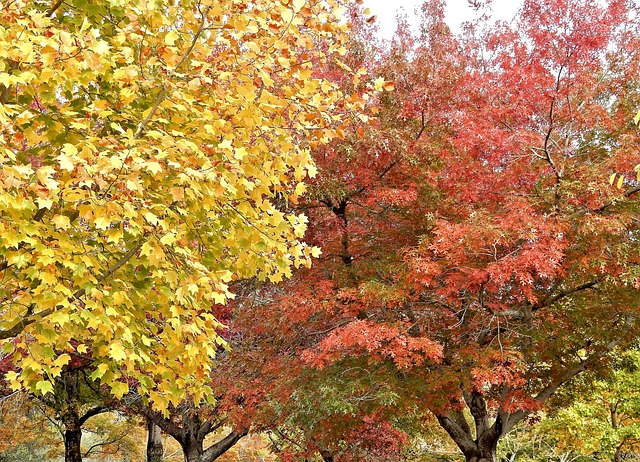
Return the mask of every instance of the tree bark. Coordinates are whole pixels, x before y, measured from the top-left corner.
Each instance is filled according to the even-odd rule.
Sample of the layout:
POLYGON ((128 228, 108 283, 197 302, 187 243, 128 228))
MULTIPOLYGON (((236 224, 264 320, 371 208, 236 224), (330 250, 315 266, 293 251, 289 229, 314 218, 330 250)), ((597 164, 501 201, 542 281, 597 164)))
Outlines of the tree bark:
POLYGON ((503 415, 498 414, 492 424, 490 423, 485 398, 476 392, 464 395, 465 401, 472 416, 475 429, 475 439, 469 423, 461 410, 452 411, 446 414, 436 416, 441 426, 450 436, 464 455, 467 462, 497 462, 497 444, 500 438, 504 434, 503 415))
POLYGON ((81 428, 77 428, 71 429, 67 428, 64 433, 65 458, 65 462, 82 462, 81 441, 82 432, 81 428))
POLYGON ((81 442, 82 434, 82 426, 78 409, 79 405, 80 391, 79 374, 77 370, 72 370, 62 374, 62 378, 64 386, 63 390, 66 395, 65 405, 61 414, 61 419, 64 425, 65 462, 82 462, 81 442))
POLYGON ((245 431, 237 432, 232 430, 226 437, 215 443, 205 450, 203 446, 204 438, 205 434, 200 439, 191 434, 185 434, 179 439, 184 455, 184 462, 212 462, 221 456, 237 443, 243 437, 248 433, 245 431))
POLYGON ((147 425, 148 432, 147 449, 147 462, 162 462, 163 456, 163 447, 160 427, 155 424, 152 421, 148 420, 147 425))

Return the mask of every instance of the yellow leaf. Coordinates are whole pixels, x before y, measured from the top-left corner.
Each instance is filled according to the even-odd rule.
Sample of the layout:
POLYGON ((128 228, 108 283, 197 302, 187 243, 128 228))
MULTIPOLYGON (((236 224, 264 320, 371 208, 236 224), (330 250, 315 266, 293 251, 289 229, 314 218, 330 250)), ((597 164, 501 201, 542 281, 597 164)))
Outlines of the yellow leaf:
POLYGON ((144 215, 145 219, 151 224, 153 225, 157 225, 159 221, 157 216, 151 212, 147 211, 144 215))
POLYGON ((616 177, 616 173, 613 173, 610 177, 609 181, 610 185, 614 186, 613 185, 616 177))
POLYGON ((94 224, 96 228, 96 229, 100 229, 105 230, 111 225, 111 222, 109 218, 105 216, 100 216, 95 218, 94 224))
POLYGON ((70 172, 74 170, 74 164, 69 157, 68 157, 64 154, 60 154, 57 158, 59 162, 60 168, 64 170, 70 171, 70 172))
POLYGON ((297 12, 301 10, 304 6, 305 4, 305 0, 293 0, 293 6, 295 11, 297 12))
POLYGON ((174 243, 177 239, 174 233, 168 233, 161 238, 160 242, 165 245, 170 245, 174 243))
POLYGON ((56 228, 57 229, 67 230, 70 226, 70 219, 67 217, 63 215, 54 215, 53 219, 52 220, 56 228))
POLYGON ((288 9, 283 9, 281 12, 281 14, 282 18, 285 23, 289 23, 292 21, 293 17, 293 11, 292 11, 288 9))
POLYGON ((155 175, 162 172, 162 167, 158 162, 152 161, 146 163, 146 170, 150 172, 155 175))
POLYGON ((178 39, 179 37, 178 33, 174 30, 171 30, 165 37, 165 43, 170 46, 173 46, 178 39))
POLYGON ((122 382, 114 382, 111 386, 111 394, 113 394, 117 399, 121 399, 123 396, 129 392, 129 388, 127 384, 122 382))
POLYGON ((140 251, 140 255, 142 256, 146 256, 148 257, 151 253, 152 249, 151 245, 147 242, 145 242, 142 246, 140 251))
POLYGON ((37 382, 36 381, 35 387, 36 391, 39 391, 43 396, 47 394, 48 393, 53 393, 53 387, 52 383, 46 380, 41 380, 37 382))
POLYGON ((68 156, 72 157, 77 155, 79 153, 78 152, 77 148, 73 145, 69 143, 65 143, 63 146, 62 151, 64 153, 68 156))
POLYGON ((99 40, 98 42, 91 47, 91 50, 95 52, 96 54, 101 55, 106 55, 109 51, 111 47, 110 46, 107 42, 103 40, 99 40))
POLYGON ((248 154, 245 148, 241 147, 234 150, 234 156, 236 159, 241 161, 244 157, 248 154))
POLYGON ((53 201, 49 198, 45 199, 41 198, 36 198, 36 202, 41 209, 49 209, 53 206, 53 201))
POLYGON ((64 366, 70 362, 71 358, 69 354, 64 353, 57 357, 54 363, 56 366, 60 367, 64 366))
POLYGON ((109 356, 113 359, 117 361, 121 361, 126 359, 127 358, 127 354, 122 344, 118 342, 117 342, 110 344, 109 351, 109 356))
POLYGON ((617 183, 617 188, 620 189, 622 188, 624 180, 624 176, 622 175, 620 175, 620 176, 617 183))

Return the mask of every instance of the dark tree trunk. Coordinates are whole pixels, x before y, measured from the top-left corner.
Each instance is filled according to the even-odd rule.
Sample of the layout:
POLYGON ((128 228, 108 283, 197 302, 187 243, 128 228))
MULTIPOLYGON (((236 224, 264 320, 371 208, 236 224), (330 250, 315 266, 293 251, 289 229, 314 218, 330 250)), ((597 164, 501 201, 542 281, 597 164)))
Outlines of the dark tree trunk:
POLYGON ((204 451, 203 450, 202 440, 198 440, 194 435, 187 433, 183 437, 180 441, 184 456, 184 462, 203 462, 201 457, 204 451))
POLYGON ((465 458, 466 462, 498 462, 497 453, 497 446, 498 438, 492 438, 490 442, 488 439, 485 443, 481 439, 476 441, 474 450, 465 453, 465 458))
POLYGON ((67 428, 64 433, 65 457, 65 462, 82 462, 81 442, 82 430, 79 428, 71 429, 67 428))
POLYGON ((321 449, 320 454, 324 462, 334 462, 334 458, 332 453, 330 451, 326 450, 322 450, 321 449))
POLYGON ((147 448, 147 462, 162 462, 163 456, 163 447, 160 427, 156 425, 156 424, 149 420, 147 424, 148 433, 147 448))
POLYGON ((215 443, 204 451, 203 444, 204 436, 200 439, 188 434, 184 436, 180 442, 184 455, 184 462, 213 462, 235 445, 239 440, 247 434, 246 432, 238 432, 232 431, 223 439, 215 443))
POLYGON ((497 444, 500 438, 510 427, 505 428, 503 423, 509 420, 509 416, 499 413, 491 423, 484 398, 475 392, 465 395, 465 401, 473 418, 473 423, 476 432, 472 432, 470 423, 461 410, 451 411, 450 413, 436 416, 440 424, 457 445, 464 455, 467 462, 497 462, 497 444))
POLYGON ((61 419, 65 428, 64 434, 65 456, 65 462, 82 462, 81 441, 82 436, 81 423, 79 412, 79 404, 80 392, 79 375, 77 370, 72 370, 65 373, 61 376, 66 394, 66 402, 61 415, 61 419))

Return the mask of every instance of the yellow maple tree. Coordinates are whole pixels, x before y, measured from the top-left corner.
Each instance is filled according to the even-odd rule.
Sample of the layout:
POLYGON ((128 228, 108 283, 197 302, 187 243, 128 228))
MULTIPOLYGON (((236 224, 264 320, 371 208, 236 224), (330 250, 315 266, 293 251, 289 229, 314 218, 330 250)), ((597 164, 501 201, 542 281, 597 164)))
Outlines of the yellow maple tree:
POLYGON ((343 55, 348 24, 340 20, 343 0, 57 0, 48 4, 40 0, 16 0, 0 3, 0 316, 0 337, 5 352, 12 353, 19 370, 6 375, 13 386, 39 393, 52 391, 50 380, 75 356, 93 356, 96 379, 110 386, 113 394, 121 398, 133 378, 144 397, 160 410, 183 399, 188 389, 197 402, 210 394, 206 385, 216 348, 225 343, 217 334, 221 326, 210 312, 211 305, 232 297, 227 284, 235 278, 257 277, 274 281, 290 275, 292 266, 308 265, 315 250, 302 242, 306 218, 282 212, 277 203, 295 200, 304 190, 303 178, 316 174, 308 150, 335 137, 344 127, 344 115, 363 106, 358 98, 346 95, 314 71, 314 65, 343 55))

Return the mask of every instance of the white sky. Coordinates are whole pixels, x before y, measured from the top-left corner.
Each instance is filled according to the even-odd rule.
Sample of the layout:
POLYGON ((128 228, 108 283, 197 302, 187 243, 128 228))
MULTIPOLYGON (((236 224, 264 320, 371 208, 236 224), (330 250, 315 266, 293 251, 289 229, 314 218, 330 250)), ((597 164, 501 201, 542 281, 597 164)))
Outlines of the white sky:
MULTIPOLYGON (((395 20, 397 9, 401 7, 404 9, 410 19, 415 16, 413 13, 415 8, 422 4, 422 0, 364 0, 364 6, 369 8, 372 14, 377 16, 377 22, 380 27, 380 36, 384 38, 390 38, 395 30, 395 20)), ((459 25, 463 22, 474 18, 475 12, 469 6, 467 0, 448 0, 445 12, 446 21, 454 33, 459 31, 459 25)), ((509 19, 514 16, 518 8, 522 4, 521 0, 494 0, 491 2, 493 19, 509 19)))

